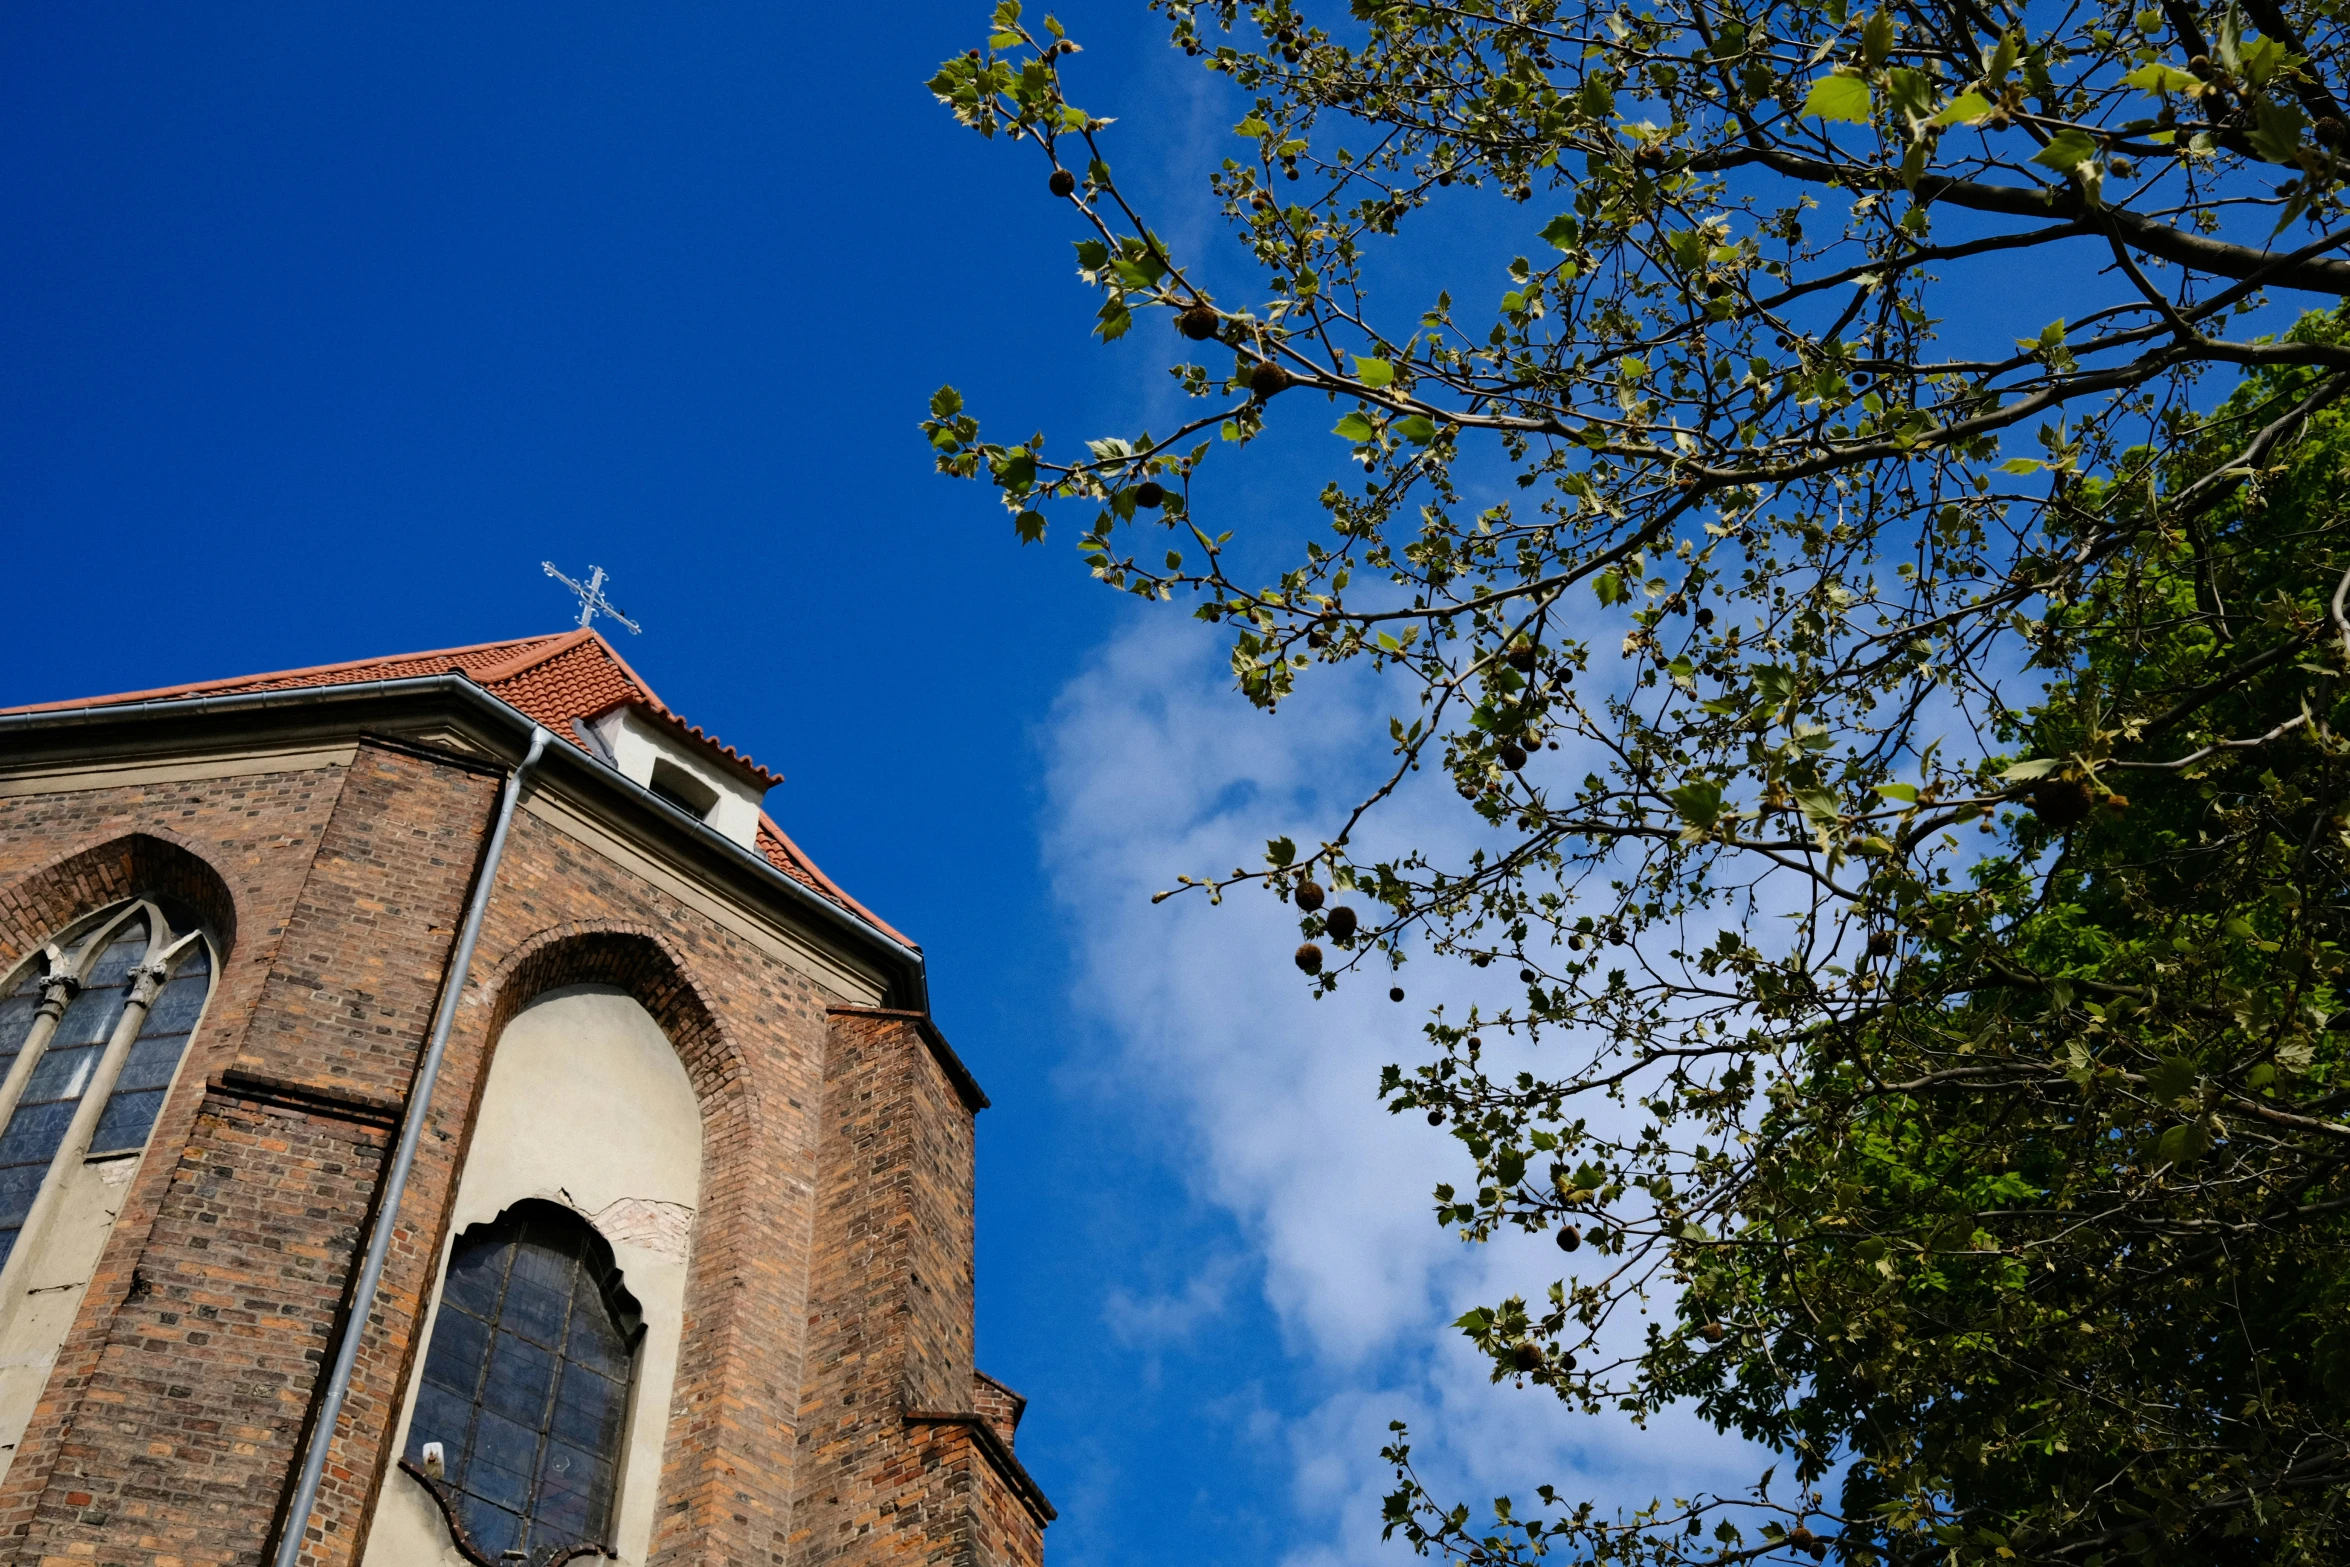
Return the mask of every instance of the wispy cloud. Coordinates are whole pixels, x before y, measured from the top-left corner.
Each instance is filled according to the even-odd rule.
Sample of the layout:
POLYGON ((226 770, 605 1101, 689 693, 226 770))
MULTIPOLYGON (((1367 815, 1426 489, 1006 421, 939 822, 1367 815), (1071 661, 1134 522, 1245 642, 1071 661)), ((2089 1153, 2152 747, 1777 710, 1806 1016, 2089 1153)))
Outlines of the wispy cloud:
MULTIPOLYGON (((1217 1331, 1236 1290, 1256 1284, 1280 1328, 1278 1392, 1250 1389, 1246 1425, 1286 1454, 1291 1508, 1285 1558, 1300 1567, 1381 1558, 1378 1504, 1389 1477, 1378 1456, 1392 1418, 1411 1421, 1427 1477, 1473 1501, 1576 1478, 1627 1506, 1751 1476, 1740 1450, 1684 1420, 1658 1432, 1571 1416, 1544 1392, 1497 1388, 1448 1322, 1473 1302, 1544 1287, 1566 1260, 1538 1238, 1465 1247, 1431 1222, 1429 1188, 1465 1173, 1459 1147, 1421 1124, 1388 1116, 1375 1097, 1380 1064, 1417 1058, 1425 1006, 1469 1001, 1471 976, 1406 965, 1407 1005, 1390 1004, 1384 973, 1343 985, 1335 997, 1313 1001, 1289 960, 1298 939, 1291 909, 1248 891, 1215 908, 1196 893, 1150 904, 1179 874, 1258 864, 1269 835, 1317 841, 1387 755, 1382 694, 1366 677, 1324 677, 1271 719, 1231 695, 1220 647, 1204 627, 1163 614, 1138 621, 1113 639, 1063 692, 1046 731, 1045 865, 1074 937, 1074 1003, 1108 1047, 1067 1069, 1070 1092, 1147 1105, 1148 1153, 1187 1173, 1192 1200, 1230 1218, 1249 1254, 1204 1251, 1174 1288, 1111 1284, 1102 1303, 1122 1341, 1146 1348, 1217 1331)), ((1438 781, 1401 793, 1378 831, 1442 851, 1460 846, 1461 812, 1438 781)))

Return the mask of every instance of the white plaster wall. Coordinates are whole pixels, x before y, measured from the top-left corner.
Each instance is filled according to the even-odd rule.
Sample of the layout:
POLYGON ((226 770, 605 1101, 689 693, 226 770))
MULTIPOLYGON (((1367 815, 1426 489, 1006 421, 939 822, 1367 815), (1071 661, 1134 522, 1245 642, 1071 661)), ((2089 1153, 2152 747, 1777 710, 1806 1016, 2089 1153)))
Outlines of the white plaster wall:
POLYGON ((718 797, 708 819, 709 826, 746 847, 755 847, 762 793, 732 772, 721 769, 695 748, 682 742, 664 726, 633 707, 621 707, 595 721, 595 730, 611 753, 615 768, 633 781, 649 787, 655 759, 664 760, 699 780, 718 797))
POLYGON ((0 1474, 4 1476, 45 1389, 63 1340, 75 1317, 143 1156, 134 1155, 68 1163, 60 1178, 65 1182, 61 1199, 26 1266, 29 1270, 21 1303, 0 1325, 0 1474))
MULTIPOLYGON (((683 1065, 653 1018, 626 993, 607 986, 573 986, 547 992, 517 1014, 496 1044, 477 1126, 466 1156, 442 1267, 457 1235, 529 1197, 562 1204, 585 1216, 612 1246, 626 1285, 642 1306, 646 1327, 638 1353, 613 1535, 621 1563, 643 1563, 650 1545, 663 1442, 675 1377, 694 1215, 698 1208, 702 1142, 699 1107, 683 1065)), ((417 1391, 413 1381, 406 1395, 363 1567, 464 1567, 437 1507, 420 1483, 397 1469, 417 1391)))

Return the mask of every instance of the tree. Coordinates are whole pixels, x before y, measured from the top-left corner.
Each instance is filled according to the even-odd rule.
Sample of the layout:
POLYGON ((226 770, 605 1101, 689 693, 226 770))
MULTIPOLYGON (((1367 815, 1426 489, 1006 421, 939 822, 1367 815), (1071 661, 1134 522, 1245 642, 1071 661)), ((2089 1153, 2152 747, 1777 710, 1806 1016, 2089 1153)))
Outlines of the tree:
POLYGON ((1603 1561, 2334 1561, 2350 1553, 2350 1179, 2341 989, 2350 820, 2341 746, 2350 347, 2330 314, 2282 331, 2282 309, 2350 294, 2341 14, 2318 6, 1795 6, 1728 0, 1355 2, 1348 12, 1162 0, 1175 43, 1246 94, 1245 157, 1208 174, 1259 285, 1253 300, 1213 299, 1115 179, 1108 123, 1063 96, 1074 42, 1002 4, 985 47, 946 62, 932 87, 967 125, 1034 147, 1071 212, 1103 339, 1163 315, 1192 356, 1173 370, 1201 410, 1168 436, 996 443, 946 388, 924 426, 944 471, 995 485, 1027 541, 1075 506, 1095 576, 1229 628, 1239 690, 1272 707, 1318 669, 1364 661, 1397 689, 1393 771, 1325 840, 1183 887, 1214 898, 1251 883, 1295 904, 1310 983, 1325 990, 1412 958, 1474 964, 1492 984, 1471 1013, 1430 1017, 1428 1058, 1387 1069, 1385 1100, 1458 1138, 1475 1177, 1435 1192, 1437 1219, 1476 1239, 1512 1226, 1557 1235, 1575 1276, 1463 1318, 1501 1377, 1643 1416, 1677 1400, 1786 1454, 1795 1487, 1622 1510, 1557 1497, 1483 1518, 1421 1490, 1400 1433, 1388 1526, 1420 1548, 1483 1564, 1558 1552, 1603 1561), (1337 414, 1323 530, 1269 583, 1232 577, 1202 472, 1329 405, 1337 414), (1485 833, 1468 860, 1356 858, 1356 827, 1414 770, 1443 768, 1485 833), (1517 205, 1529 258, 1444 251, 1400 315, 1373 309, 1366 270, 1393 237, 1471 209, 1488 228, 1517 205), (1654 1299, 1670 1317, 1622 1352, 1630 1309, 1654 1299), (2069 320, 2040 321, 2052 278, 2083 299, 2069 320))

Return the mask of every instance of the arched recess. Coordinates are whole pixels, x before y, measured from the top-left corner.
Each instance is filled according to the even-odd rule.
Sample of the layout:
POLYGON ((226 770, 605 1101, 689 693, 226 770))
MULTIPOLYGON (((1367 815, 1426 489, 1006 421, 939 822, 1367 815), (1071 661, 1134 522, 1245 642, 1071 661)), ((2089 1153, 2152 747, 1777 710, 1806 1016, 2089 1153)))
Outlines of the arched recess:
POLYGON ((236 942, 236 903, 227 882, 199 852, 168 834, 140 831, 108 839, 79 850, 0 888, 0 970, 5 970, 80 915, 133 896, 160 894, 183 903, 200 915, 224 959, 236 942))
POLYGON ((740 1112, 741 1061, 680 955, 664 934, 646 926, 618 922, 595 925, 567 923, 547 928, 522 941, 469 987, 491 1007, 485 1035, 494 1041, 517 1012, 542 993, 561 986, 603 983, 625 991, 651 1014, 674 1045, 702 1104, 706 1127, 714 1136, 725 1117, 740 1112))
MULTIPOLYGON (((715 1152, 743 1122, 740 1058, 666 938, 642 927, 564 925, 523 941, 469 987, 467 1033, 482 1041, 485 1054, 466 1151, 457 1172, 448 1227, 452 1239, 524 1201, 553 1201, 578 1214, 611 1244, 644 1311, 610 1542, 625 1563, 641 1564, 655 1547, 657 1477, 673 1460, 669 1412, 700 1400, 714 1339, 728 1339, 725 1295, 710 1280, 723 1248, 708 1232, 735 1227, 736 1216, 703 1211, 703 1197, 726 1203, 724 1184, 706 1179, 715 1152)), ((447 1521, 472 1506, 484 1536, 498 1514, 458 1495, 454 1465, 440 1484, 424 1465, 433 1394, 427 1382, 448 1300, 450 1244, 446 1240, 391 1449, 398 1471, 384 1474, 366 1549, 366 1567, 494 1566, 499 1541, 480 1542, 447 1521)), ((528 1514, 509 1522, 536 1544, 528 1514)))

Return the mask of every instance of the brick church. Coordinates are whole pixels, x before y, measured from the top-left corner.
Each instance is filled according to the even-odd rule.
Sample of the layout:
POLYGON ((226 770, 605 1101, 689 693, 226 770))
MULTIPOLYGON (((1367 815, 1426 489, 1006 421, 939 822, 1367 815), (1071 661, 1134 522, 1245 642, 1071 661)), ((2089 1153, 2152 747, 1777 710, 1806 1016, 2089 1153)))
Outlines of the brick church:
POLYGON ((827 878, 761 808, 774 774, 672 713, 598 634, 585 631, 0 712, 0 1563, 158 1566, 481 1567, 594 1560, 717 1567, 1036 1566, 1052 1507, 1013 1453, 1023 1400, 974 1364, 973 1133, 986 1096, 929 1016, 922 951, 827 878))

